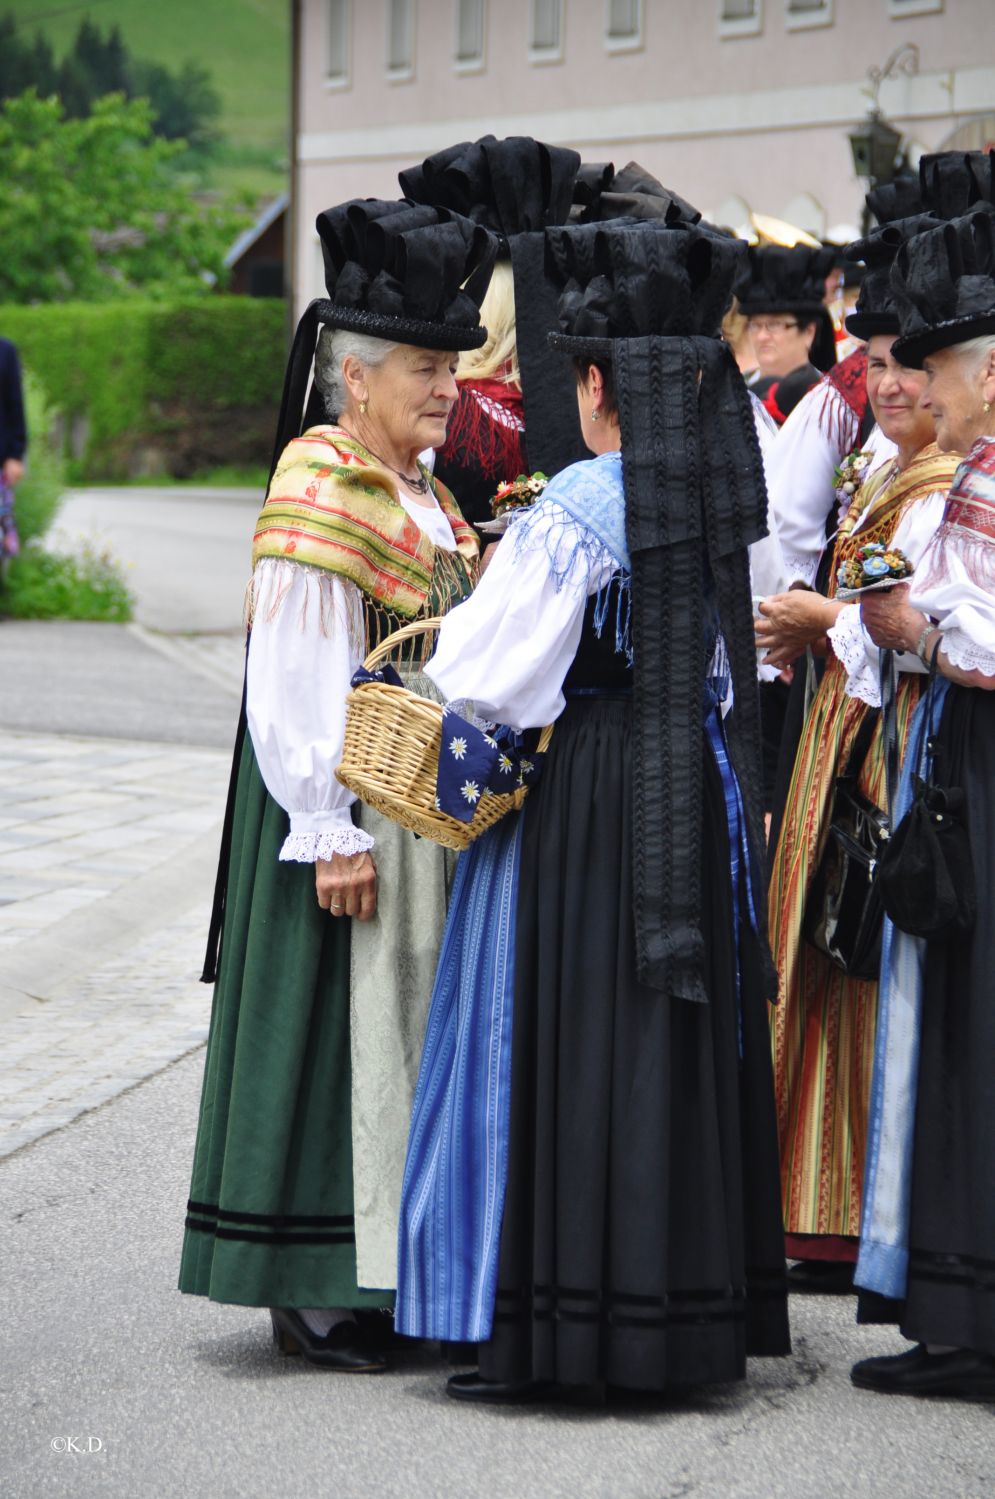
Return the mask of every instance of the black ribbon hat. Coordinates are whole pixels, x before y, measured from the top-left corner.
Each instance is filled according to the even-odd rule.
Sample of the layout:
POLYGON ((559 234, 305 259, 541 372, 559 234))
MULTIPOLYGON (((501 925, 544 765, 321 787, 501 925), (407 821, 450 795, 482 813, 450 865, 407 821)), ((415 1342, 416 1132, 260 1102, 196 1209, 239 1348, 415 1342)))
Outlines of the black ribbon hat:
POLYGON ((970 214, 932 228, 907 242, 898 252, 891 274, 891 287, 899 315, 900 337, 894 348, 895 357, 908 366, 919 369, 928 354, 986 334, 995 334, 995 214, 983 207, 970 214))
POLYGON ((319 214, 316 224, 322 248, 328 298, 312 301, 299 322, 289 359, 273 458, 273 468, 287 443, 321 416, 320 402, 314 389, 305 413, 305 399, 320 324, 418 347, 457 351, 482 346, 487 330, 480 325, 479 310, 497 253, 497 239, 485 227, 447 209, 398 201, 356 198, 319 214))
POLYGON ((720 329, 746 245, 704 225, 621 219, 548 231, 549 270, 562 287, 559 331, 550 338, 555 348, 612 362, 621 427, 627 537, 631 555, 634 665, 634 783, 638 790, 633 856, 637 972, 644 983, 691 1001, 707 999, 706 964, 701 921, 703 847, 701 840, 703 681, 710 649, 720 628, 729 652, 736 707, 729 721, 731 755, 740 779, 753 849, 762 849, 759 715, 747 546, 766 533, 766 489, 750 397, 720 329))
POLYGON ((556 325, 556 292, 545 273, 543 230, 567 222, 580 158, 573 150, 548 145, 525 136, 500 140, 488 135, 474 142, 461 142, 398 174, 402 191, 415 202, 455 211, 496 235, 503 250, 510 256, 514 281, 517 353, 522 383, 526 443, 530 466, 551 474, 584 456, 572 380, 560 361, 551 356, 546 336, 556 325))
POLYGON ((880 225, 926 212, 926 206, 923 200, 919 178, 903 175, 888 183, 877 185, 866 193, 866 205, 880 225))
POLYGON ((781 313, 817 323, 817 332, 810 351, 811 362, 824 371, 832 368, 836 358, 835 339, 831 318, 824 300, 826 279, 839 260, 838 248, 831 246, 797 246, 762 245, 751 246, 735 290, 741 312, 747 317, 781 313))
POLYGON ((938 221, 932 214, 919 213, 910 217, 892 220, 871 231, 867 236, 848 245, 846 251, 848 260, 863 262, 866 268, 855 310, 845 320, 847 331, 863 341, 880 334, 898 335, 899 317, 891 282, 891 267, 901 246, 916 235, 936 226, 938 221))
POLYGON ((995 203, 995 151, 956 152, 925 154, 919 161, 920 191, 924 208, 944 219, 958 218, 969 212, 976 204, 995 203))
POLYGON ((583 164, 578 172, 574 187, 574 208, 571 214, 571 222, 605 221, 622 217, 640 220, 658 220, 671 226, 681 222, 692 224, 701 221, 701 212, 665 186, 635 161, 631 161, 616 173, 612 164, 583 164))

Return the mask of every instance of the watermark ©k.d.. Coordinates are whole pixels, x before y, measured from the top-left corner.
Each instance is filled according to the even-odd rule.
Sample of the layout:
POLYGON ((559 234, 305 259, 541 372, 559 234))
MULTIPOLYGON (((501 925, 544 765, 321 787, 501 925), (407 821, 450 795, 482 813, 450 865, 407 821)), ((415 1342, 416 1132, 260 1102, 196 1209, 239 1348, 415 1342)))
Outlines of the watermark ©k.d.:
POLYGON ((92 1453, 104 1450, 102 1439, 94 1436, 56 1436, 51 1441, 51 1449, 57 1453, 92 1453))

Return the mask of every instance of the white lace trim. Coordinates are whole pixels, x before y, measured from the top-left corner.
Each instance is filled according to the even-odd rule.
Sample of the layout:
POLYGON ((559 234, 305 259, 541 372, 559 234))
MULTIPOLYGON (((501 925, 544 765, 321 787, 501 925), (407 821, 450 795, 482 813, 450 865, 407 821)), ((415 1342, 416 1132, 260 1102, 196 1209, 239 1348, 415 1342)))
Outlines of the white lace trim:
POLYGON ((975 643, 967 636, 957 630, 942 634, 942 653, 954 667, 966 671, 977 671, 988 677, 995 677, 995 655, 975 643))
POLYGON ((852 604, 843 607, 827 634, 838 660, 842 663, 847 674, 847 694, 874 707, 881 706, 880 690, 877 670, 868 659, 866 643, 859 613, 859 605, 852 604))
POLYGON ((814 581, 818 568, 819 556, 811 553, 796 553, 785 549, 782 543, 782 555, 786 580, 786 586, 798 581, 811 585, 814 581))
POLYGON ((376 842, 370 834, 354 825, 330 830, 289 834, 280 850, 279 861, 312 863, 319 859, 327 861, 335 854, 351 857, 370 850, 376 842))

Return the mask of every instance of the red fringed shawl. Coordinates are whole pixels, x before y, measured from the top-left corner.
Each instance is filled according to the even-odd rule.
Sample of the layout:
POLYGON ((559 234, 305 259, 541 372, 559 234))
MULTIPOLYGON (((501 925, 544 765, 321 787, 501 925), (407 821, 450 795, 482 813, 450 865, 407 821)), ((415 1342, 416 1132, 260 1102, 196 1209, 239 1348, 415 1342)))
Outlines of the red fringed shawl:
POLYGON ((438 451, 442 463, 477 467, 484 476, 500 481, 518 476, 524 469, 523 430, 523 399, 521 391, 498 380, 465 380, 460 382, 460 395, 450 415, 445 445, 438 451))

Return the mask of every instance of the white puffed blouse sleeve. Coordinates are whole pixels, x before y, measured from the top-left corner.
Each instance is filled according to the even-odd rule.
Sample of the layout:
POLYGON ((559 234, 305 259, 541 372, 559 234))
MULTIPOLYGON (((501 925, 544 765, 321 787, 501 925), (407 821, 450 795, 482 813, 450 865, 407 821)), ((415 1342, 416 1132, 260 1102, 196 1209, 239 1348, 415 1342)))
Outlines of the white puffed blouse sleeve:
MULTIPOLYGON (((844 606, 828 632, 833 651, 847 672, 846 694, 875 707, 881 706, 880 681, 880 653, 861 624, 859 601, 844 606)), ((916 570, 942 520, 946 501, 946 491, 936 491, 908 509, 896 528, 889 544, 904 553, 916 570)), ((914 653, 896 653, 895 666, 899 672, 924 673, 926 668, 914 653)), ((859 536, 859 524, 854 533, 859 536)))
POLYGON ((343 751, 346 700, 352 676, 363 657, 364 624, 361 592, 347 580, 281 559, 261 559, 253 574, 253 619, 248 651, 246 711, 249 731, 262 778, 271 796, 290 816, 290 829, 279 856, 282 861, 307 862, 363 852, 374 845, 372 836, 353 825, 350 809, 356 797, 334 777, 343 751))
POLYGON ((543 499, 528 516, 528 532, 523 545, 515 534, 524 517, 515 520, 502 540, 474 594, 447 614, 440 628, 436 651, 425 669, 448 702, 471 703, 478 717, 519 730, 540 727, 557 719, 566 704, 561 687, 580 643, 587 598, 605 586, 620 566, 608 549, 552 499, 543 499))

